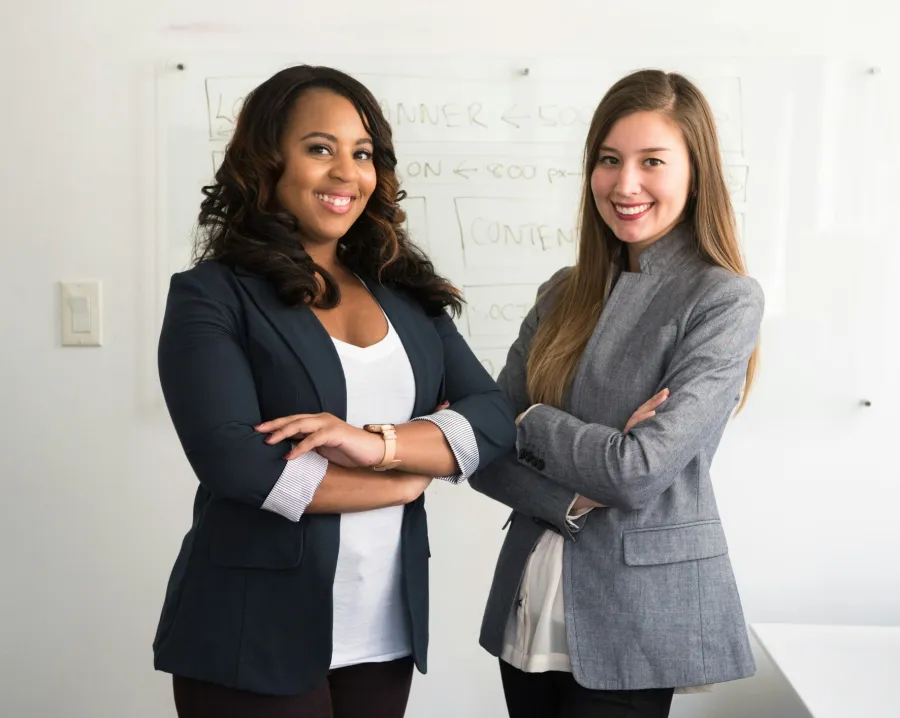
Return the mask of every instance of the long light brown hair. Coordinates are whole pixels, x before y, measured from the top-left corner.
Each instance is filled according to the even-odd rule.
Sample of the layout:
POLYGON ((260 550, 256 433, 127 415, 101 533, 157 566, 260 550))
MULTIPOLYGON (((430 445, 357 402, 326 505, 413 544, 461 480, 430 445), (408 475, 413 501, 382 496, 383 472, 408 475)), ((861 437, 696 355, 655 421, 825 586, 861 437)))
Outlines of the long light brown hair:
MULTIPOLYGON (((743 275, 746 271, 737 236, 735 217, 725 179, 715 122, 710 106, 698 88, 682 75, 654 70, 642 70, 626 76, 611 87, 601 101, 593 117, 585 147, 579 247, 577 262, 573 270, 548 289, 555 296, 551 308, 540 324, 534 337, 527 366, 527 385, 531 402, 561 406, 578 364, 615 282, 628 259, 624 246, 602 219, 596 207, 591 188, 591 176, 599 157, 599 149, 617 121, 633 113, 643 111, 659 112, 676 122, 683 132, 691 162, 691 185, 684 215, 701 254, 709 263, 743 275)), ((744 404, 756 370, 759 350, 757 346, 750 358, 740 409, 744 404)))

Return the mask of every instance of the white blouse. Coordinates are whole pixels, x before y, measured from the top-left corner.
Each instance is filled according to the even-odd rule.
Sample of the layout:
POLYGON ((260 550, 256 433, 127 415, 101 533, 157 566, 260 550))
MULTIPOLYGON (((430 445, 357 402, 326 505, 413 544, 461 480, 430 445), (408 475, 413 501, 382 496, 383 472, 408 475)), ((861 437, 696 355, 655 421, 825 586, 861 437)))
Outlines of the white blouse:
MULTIPOLYGON (((561 534, 549 529, 542 534, 535 547, 526 566, 519 597, 509 615, 505 631, 502 659, 519 670, 532 673, 550 671, 571 672, 565 625, 562 579, 562 568, 564 540, 561 534)), ((587 513, 592 509, 585 509, 574 515, 570 504, 567 519, 571 531, 579 530, 574 520, 587 513)))
MULTIPOLYGON (((390 661, 411 654, 411 646, 402 591, 401 532, 405 506, 401 505, 341 515, 339 552, 333 587, 333 634, 332 669, 362 663, 390 661)), ((411 417, 415 401, 415 380, 409 361, 394 327, 389 324, 387 335, 376 344, 363 348, 334 339, 347 385, 347 423, 360 428, 367 423, 406 423, 411 417)))
MULTIPOLYGON (((410 655, 411 647, 405 601, 402 590, 401 535, 404 507, 398 506, 341 515, 339 551, 333 588, 333 647, 331 668, 370 662, 383 662, 410 655)), ((460 468, 460 474, 438 478, 454 483, 466 480, 479 466, 479 453, 473 429, 462 415, 449 409, 421 417, 411 417, 416 398, 413 370, 399 336, 388 318, 388 333, 376 344, 363 348, 331 338, 341 362, 347 390, 347 424, 360 427, 367 423, 401 423, 420 420, 430 421, 441 429, 460 468)), ((297 522, 312 499, 328 468, 328 460, 313 451, 290 460, 261 507, 297 522)))

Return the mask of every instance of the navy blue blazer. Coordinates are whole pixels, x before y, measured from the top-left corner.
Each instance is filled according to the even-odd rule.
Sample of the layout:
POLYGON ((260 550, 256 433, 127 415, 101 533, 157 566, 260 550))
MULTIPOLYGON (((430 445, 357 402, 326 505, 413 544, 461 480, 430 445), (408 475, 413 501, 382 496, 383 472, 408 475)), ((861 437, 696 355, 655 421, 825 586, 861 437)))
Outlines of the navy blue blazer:
MULTIPOLYGON (((172 277, 158 351, 160 381, 167 406, 182 447, 199 482, 194 502, 193 519, 171 573, 154 643, 154 665, 158 670, 258 693, 288 695, 310 690, 328 675, 332 649, 332 588, 339 545, 340 515, 305 515, 297 523, 260 508, 285 467, 288 441, 271 447, 253 427, 260 422, 291 414, 325 412, 346 419, 346 386, 339 358, 327 332, 310 309, 286 307, 266 279, 209 261, 172 277)), ((412 366, 416 390, 414 416, 429 415, 443 398, 470 422, 478 445, 481 468, 513 447, 516 435, 511 406, 465 342, 447 313, 431 318, 410 295, 364 279, 399 334, 412 366)), ((402 530, 402 568, 415 664, 422 673, 427 672, 429 551, 424 496, 405 506, 402 530)))

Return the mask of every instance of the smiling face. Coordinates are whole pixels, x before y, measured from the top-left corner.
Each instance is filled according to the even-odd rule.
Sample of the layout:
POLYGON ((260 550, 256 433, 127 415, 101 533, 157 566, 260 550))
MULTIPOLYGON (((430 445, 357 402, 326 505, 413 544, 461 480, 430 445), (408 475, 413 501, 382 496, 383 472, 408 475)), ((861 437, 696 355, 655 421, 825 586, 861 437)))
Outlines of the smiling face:
POLYGON ((666 234, 682 220, 690 189, 691 176, 689 152, 682 132, 677 124, 660 112, 641 112, 631 113, 617 121, 601 144, 591 178, 591 189, 598 212, 617 238, 629 245, 629 253, 642 251, 666 234))
POLYGON ((281 140, 281 149, 284 160, 284 170, 276 185, 276 195, 282 207, 297 218, 304 241, 319 244, 334 243, 345 235, 362 213, 377 184, 376 170, 373 161, 373 142, 355 106, 345 97, 326 89, 313 89, 305 92, 298 98, 281 140))

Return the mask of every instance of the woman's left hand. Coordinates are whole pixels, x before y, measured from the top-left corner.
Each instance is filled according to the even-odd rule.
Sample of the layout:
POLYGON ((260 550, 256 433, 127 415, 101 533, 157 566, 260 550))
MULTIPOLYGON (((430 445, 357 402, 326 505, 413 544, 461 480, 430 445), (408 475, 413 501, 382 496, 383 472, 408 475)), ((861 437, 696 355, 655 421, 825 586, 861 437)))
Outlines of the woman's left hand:
POLYGON ((294 439, 300 440, 284 458, 288 461, 314 449, 325 458, 332 462, 348 468, 376 466, 383 460, 385 448, 384 439, 379 435, 352 426, 328 413, 318 414, 297 414, 265 422, 255 427, 258 432, 271 434, 266 440, 268 444, 276 444, 283 440, 294 439))

